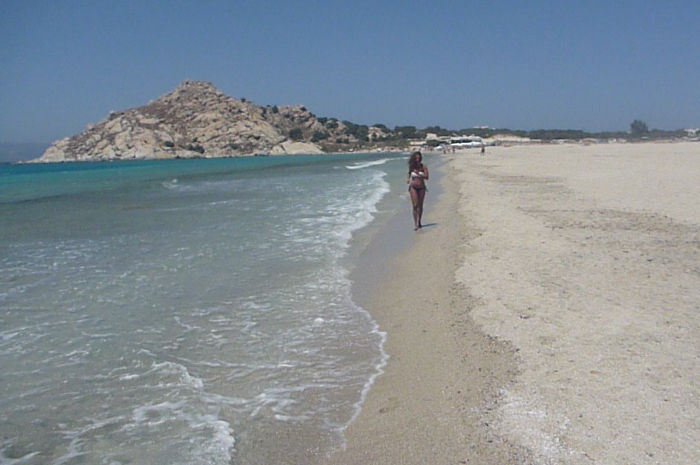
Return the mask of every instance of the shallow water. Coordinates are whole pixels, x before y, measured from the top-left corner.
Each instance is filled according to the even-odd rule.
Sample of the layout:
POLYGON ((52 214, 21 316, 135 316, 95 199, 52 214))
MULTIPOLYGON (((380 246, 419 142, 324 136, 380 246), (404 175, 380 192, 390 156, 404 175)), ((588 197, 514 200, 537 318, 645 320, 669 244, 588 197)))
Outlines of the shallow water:
POLYGON ((325 453, 342 442, 342 430, 358 410, 363 394, 384 363, 383 336, 370 316, 351 299, 348 254, 353 232, 371 223, 390 188, 389 181, 403 174, 403 157, 384 154, 344 156, 308 156, 207 160, 174 160, 153 162, 0 166, 0 463, 49 464, 107 463, 191 464, 265 463, 280 457, 291 459, 325 453))

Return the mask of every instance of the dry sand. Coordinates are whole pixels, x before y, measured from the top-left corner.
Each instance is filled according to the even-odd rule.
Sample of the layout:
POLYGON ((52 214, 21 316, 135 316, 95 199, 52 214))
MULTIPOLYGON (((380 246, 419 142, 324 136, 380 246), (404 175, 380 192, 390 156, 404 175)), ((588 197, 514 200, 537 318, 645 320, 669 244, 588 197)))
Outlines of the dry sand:
MULTIPOLYGON (((700 196, 700 143, 498 147, 489 149, 484 157, 476 151, 445 155, 444 193, 426 201, 426 223, 436 223, 415 234, 410 248, 390 261, 391 273, 366 305, 387 334, 388 364, 370 391, 361 413, 346 431, 347 448, 328 459, 333 464, 490 464, 513 463, 564 464, 700 464, 700 196)), ((412 234, 408 218, 406 230, 395 233, 412 234)))
POLYGON ((515 147, 493 150, 484 158, 468 155, 456 163, 463 199, 460 212, 483 233, 467 245, 468 251, 457 277, 479 302, 470 315, 485 332, 517 347, 520 373, 515 382, 504 389, 494 424, 498 434, 531 450, 537 463, 700 464, 700 398, 698 393, 700 342, 700 144, 694 143, 515 147))

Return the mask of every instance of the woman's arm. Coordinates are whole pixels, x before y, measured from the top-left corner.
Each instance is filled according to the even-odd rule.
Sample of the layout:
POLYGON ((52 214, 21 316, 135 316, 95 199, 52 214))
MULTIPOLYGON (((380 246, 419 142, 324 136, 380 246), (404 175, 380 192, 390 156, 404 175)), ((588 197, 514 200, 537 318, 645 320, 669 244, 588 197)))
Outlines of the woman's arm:
POLYGON ((423 178, 424 180, 428 180, 429 178, 429 173, 428 169, 426 165, 424 165, 422 166, 424 174, 423 178))

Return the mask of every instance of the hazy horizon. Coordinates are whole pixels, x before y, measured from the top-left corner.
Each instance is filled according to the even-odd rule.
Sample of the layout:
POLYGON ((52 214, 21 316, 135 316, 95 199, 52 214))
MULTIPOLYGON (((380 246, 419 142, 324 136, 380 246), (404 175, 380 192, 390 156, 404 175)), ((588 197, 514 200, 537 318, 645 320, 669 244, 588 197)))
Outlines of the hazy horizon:
POLYGON ((700 12, 698 2, 589 2, 584 5, 565 5, 555 1, 479 3, 423 2, 313 2, 192 2, 126 1, 115 4, 10 0, 0 3, 0 37, 5 45, 0 52, 4 65, 0 71, 0 141, 15 143, 48 143, 83 131, 87 125, 103 120, 110 111, 138 107, 174 89, 183 79, 207 80, 228 95, 263 105, 304 105, 317 115, 363 124, 410 125, 422 128, 435 125, 454 130, 482 126, 515 129, 575 129, 589 132, 627 131, 634 118, 644 120, 650 128, 670 130, 700 126, 700 62, 695 44, 700 42, 700 33, 694 23, 700 12))

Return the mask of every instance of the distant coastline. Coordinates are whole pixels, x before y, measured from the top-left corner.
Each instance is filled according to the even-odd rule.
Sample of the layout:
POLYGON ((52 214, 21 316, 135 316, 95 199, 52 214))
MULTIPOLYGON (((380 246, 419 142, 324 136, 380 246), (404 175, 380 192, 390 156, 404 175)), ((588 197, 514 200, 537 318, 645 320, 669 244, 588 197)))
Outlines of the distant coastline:
POLYGON ((22 143, 0 142, 0 163, 14 163, 26 161, 40 156, 51 143, 22 143))
POLYGON ((327 117, 318 117, 303 105, 280 107, 275 105, 260 106, 244 98, 238 99, 225 95, 208 82, 186 80, 172 91, 140 107, 110 112, 102 121, 88 125, 83 132, 55 141, 46 148, 46 144, 0 144, 0 162, 59 162, 137 160, 314 154, 432 150, 445 152, 466 148, 479 148, 488 146, 551 143, 579 143, 636 142, 670 140, 696 141, 700 139, 700 129, 680 129, 671 131, 648 128, 642 120, 634 120, 630 125, 630 131, 604 132, 593 133, 580 130, 560 129, 517 130, 484 126, 455 130, 432 126, 421 129, 414 126, 397 126, 392 129, 383 124, 362 125, 327 117))
MULTIPOLYGON (((407 153, 413 150, 419 150, 425 152, 442 152, 449 153, 453 151, 449 145, 439 148, 421 143, 421 145, 413 145, 409 143, 424 142, 419 140, 413 140, 406 144, 392 146, 374 147, 370 149, 363 147, 339 151, 324 151, 313 153, 307 153, 303 151, 292 153, 277 154, 261 153, 212 157, 198 156, 163 158, 164 159, 190 159, 260 157, 311 154, 320 155, 334 155, 366 153, 407 153)), ((635 140, 603 139, 590 139, 578 140, 574 139, 536 140, 521 141, 507 139, 486 145, 506 147, 525 145, 565 145, 578 144, 584 146, 596 144, 624 144, 669 143, 700 142, 697 138, 668 138, 635 140)), ((3 149, 2 146, 10 146, 21 145, 47 147, 47 144, 0 144, 0 164, 64 163, 131 162, 158 160, 158 158, 104 159, 59 160, 53 161, 47 161, 36 157, 36 151, 12 151, 3 149)), ((478 151, 478 147, 456 147, 455 150, 462 152, 471 150, 478 151)))

